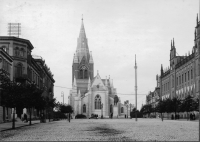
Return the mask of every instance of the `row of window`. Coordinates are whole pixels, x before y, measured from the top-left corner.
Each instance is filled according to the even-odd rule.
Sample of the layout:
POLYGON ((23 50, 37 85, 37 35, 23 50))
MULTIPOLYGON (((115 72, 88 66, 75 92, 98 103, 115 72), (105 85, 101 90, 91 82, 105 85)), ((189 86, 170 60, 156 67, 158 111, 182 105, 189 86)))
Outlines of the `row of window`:
POLYGON ((180 85, 185 82, 190 81, 188 80, 193 79, 193 70, 191 69, 192 70, 184 73, 186 74, 179 75, 176 80, 177 80, 176 83, 177 86, 180 85))
POLYGON ((24 48, 21 48, 21 49, 17 47, 15 49, 15 56, 20 57, 25 57, 25 52, 24 48))
POLYGON ((2 69, 3 69, 9 73, 10 73, 11 67, 9 63, 10 62, 7 62, 3 57, 2 59, 2 69))
MULTIPOLYGON (((177 78, 176 76, 176 84, 177 86, 183 84, 185 82, 190 81, 188 80, 193 79, 193 71, 191 68, 191 71, 186 72, 181 75, 180 74, 177 78)), ((162 85, 163 91, 162 89, 163 92, 171 90, 170 89, 170 83, 168 82, 167 82, 162 85)), ((172 76, 172 87, 174 87, 174 76, 172 76)))
POLYGON ((28 78, 32 81, 33 81, 39 86, 43 83, 40 81, 40 77, 30 68, 27 69, 28 78))

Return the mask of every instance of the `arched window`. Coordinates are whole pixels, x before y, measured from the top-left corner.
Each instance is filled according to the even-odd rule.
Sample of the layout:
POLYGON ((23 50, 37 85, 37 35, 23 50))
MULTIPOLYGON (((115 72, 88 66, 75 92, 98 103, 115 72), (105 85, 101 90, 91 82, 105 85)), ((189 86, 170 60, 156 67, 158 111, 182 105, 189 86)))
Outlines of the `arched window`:
POLYGON ((95 109, 101 109, 101 99, 100 95, 97 94, 95 98, 95 109))
POLYGON ((19 48, 17 46, 15 49, 15 56, 19 56, 19 48))
POLYGON ((83 113, 86 113, 86 105, 84 103, 83 108, 83 113))
POLYGON ((124 109, 125 108, 121 107, 121 113, 124 113, 124 109))
POLYGON ((24 49, 22 47, 19 52, 20 56, 20 57, 24 57, 24 49))
POLYGON ((18 64, 16 67, 16 77, 21 77, 22 75, 22 64, 18 64))

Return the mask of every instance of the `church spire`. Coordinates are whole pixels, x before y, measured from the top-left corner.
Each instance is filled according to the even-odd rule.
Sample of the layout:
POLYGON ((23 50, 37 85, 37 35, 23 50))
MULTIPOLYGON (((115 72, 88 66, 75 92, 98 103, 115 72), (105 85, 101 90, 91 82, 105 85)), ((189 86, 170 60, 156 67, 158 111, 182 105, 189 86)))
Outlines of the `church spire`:
POLYGON ((83 17, 81 20, 82 20, 81 27, 78 39, 77 46, 77 50, 76 48, 78 61, 80 63, 83 57, 85 56, 86 59, 88 63, 89 62, 90 56, 89 52, 88 43, 86 36, 84 25, 83 21, 83 17))
POLYGON ((81 20, 82 20, 81 28, 80 32, 79 37, 86 38, 85 30, 83 20, 83 15, 81 20))

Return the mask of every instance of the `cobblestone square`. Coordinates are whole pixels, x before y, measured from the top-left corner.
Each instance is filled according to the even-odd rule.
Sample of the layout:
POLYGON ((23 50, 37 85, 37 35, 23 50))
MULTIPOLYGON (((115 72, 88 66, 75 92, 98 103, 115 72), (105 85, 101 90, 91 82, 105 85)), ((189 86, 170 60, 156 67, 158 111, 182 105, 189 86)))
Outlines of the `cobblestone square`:
POLYGON ((198 121, 184 121, 168 120, 164 120, 163 122, 159 119, 138 119, 137 123, 134 119, 74 119, 69 123, 67 120, 55 121, 47 123, 43 123, 31 126, 23 127, 19 129, 1 132, 1 136, 0 140, 3 141, 198 141, 198 134, 199 136, 198 127, 198 121))

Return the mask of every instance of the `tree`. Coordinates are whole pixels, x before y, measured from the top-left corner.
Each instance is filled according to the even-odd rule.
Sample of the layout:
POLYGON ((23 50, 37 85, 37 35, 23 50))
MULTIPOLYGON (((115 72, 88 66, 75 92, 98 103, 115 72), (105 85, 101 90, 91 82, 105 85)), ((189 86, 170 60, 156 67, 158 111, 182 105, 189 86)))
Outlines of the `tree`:
MULTIPOLYGON (((192 96, 188 95, 183 101, 182 106, 181 104, 181 108, 182 112, 187 112, 187 117, 188 115, 188 112, 193 111, 195 110, 195 106, 193 105, 197 102, 194 101, 192 96)), ((188 116, 187 118, 188 121, 188 116)))
POLYGON ((70 123, 70 116, 72 112, 73 114, 73 111, 72 106, 68 105, 67 106, 62 104, 59 106, 61 112, 64 113, 68 113, 68 118, 70 123))
POLYGON ((22 94, 24 90, 24 88, 23 84, 10 81, 3 81, 2 83, 1 81, 1 85, 0 87, 1 87, 3 91, 2 98, 2 105, 6 106, 7 107, 12 108, 14 109, 13 114, 13 119, 12 128, 15 129, 15 108, 18 107, 23 107, 23 99, 22 94))
POLYGON ((47 111, 49 120, 50 123, 50 115, 52 114, 53 110, 53 109, 57 104, 56 103, 56 99, 54 98, 50 99, 52 98, 46 97, 45 97, 44 101, 45 99, 45 107, 47 111))
POLYGON ((157 109, 155 110, 161 114, 161 118, 163 122, 163 113, 166 111, 165 106, 165 102, 163 100, 159 100, 159 101, 155 109, 157 109))

